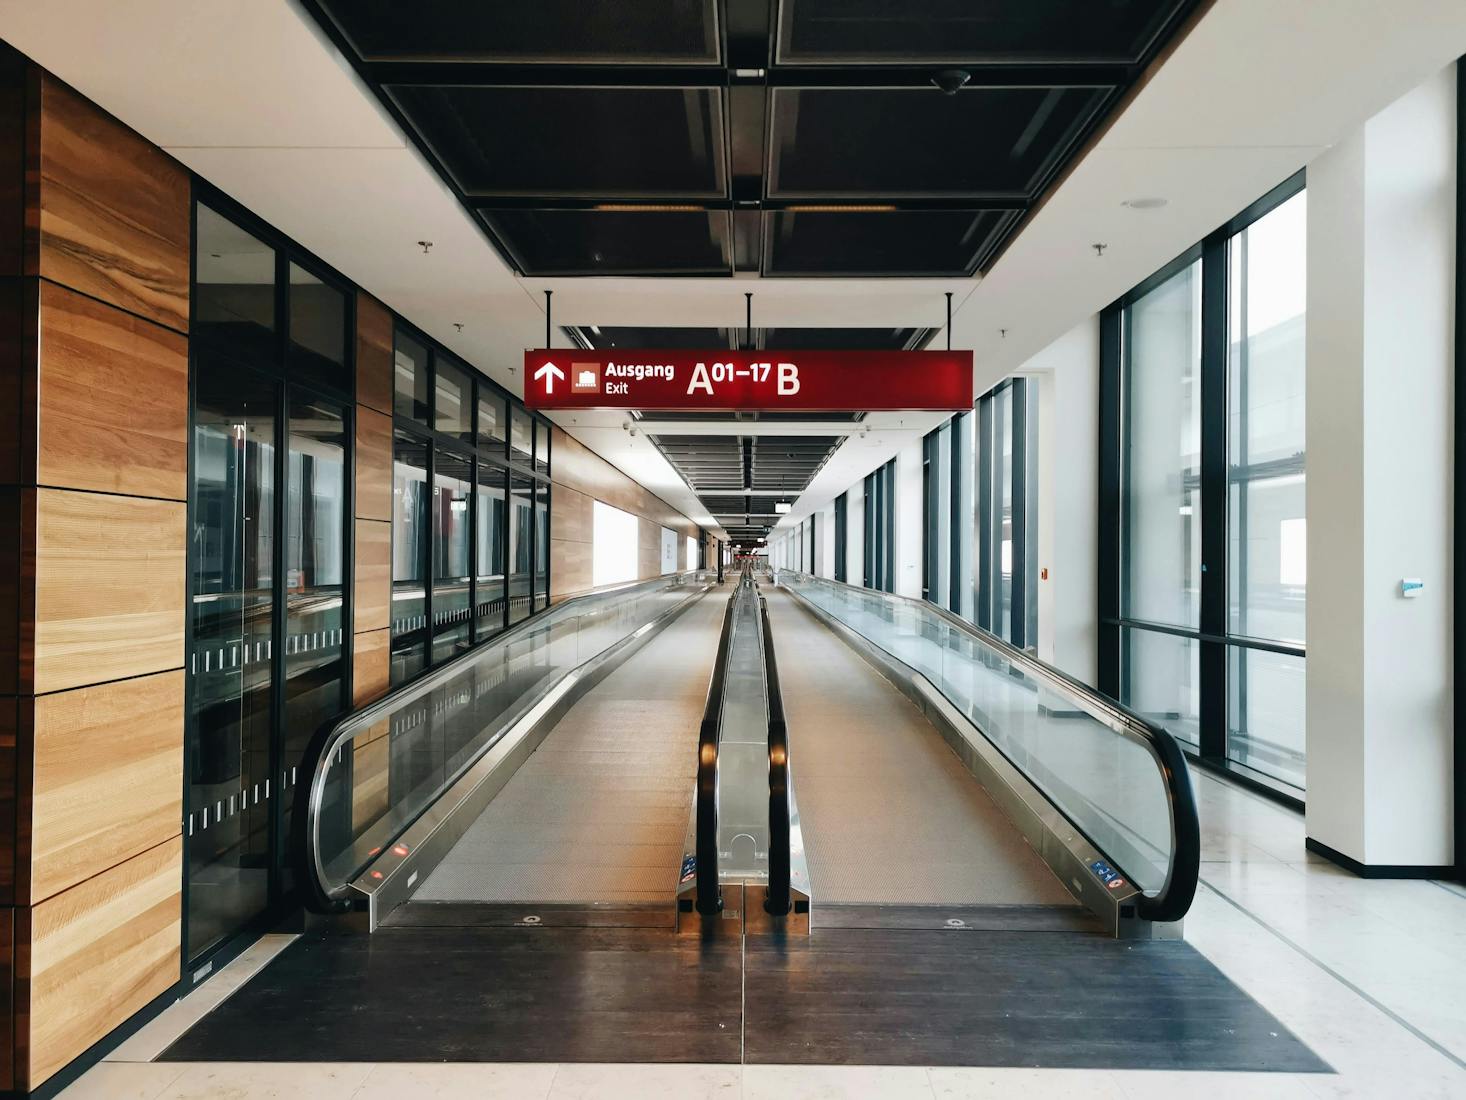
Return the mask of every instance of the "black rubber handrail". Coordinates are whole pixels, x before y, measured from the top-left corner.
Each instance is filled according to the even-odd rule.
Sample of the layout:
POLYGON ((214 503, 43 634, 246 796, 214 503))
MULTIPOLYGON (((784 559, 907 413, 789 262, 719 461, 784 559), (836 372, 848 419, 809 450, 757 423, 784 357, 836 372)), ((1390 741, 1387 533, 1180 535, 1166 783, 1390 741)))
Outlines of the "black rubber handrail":
MULTIPOLYGON (((1154 897, 1140 894, 1135 901, 1138 916, 1159 923, 1182 919, 1193 902, 1199 879, 1200 847, 1199 815, 1185 757, 1173 735, 1128 707, 1057 668, 930 601, 875 590, 825 578, 813 578, 796 570, 779 570, 861 594, 913 605, 924 612, 932 613, 1039 680, 1048 682, 1051 687, 1087 712, 1106 712, 1124 729, 1118 730, 1149 750, 1162 777, 1169 810, 1173 852, 1163 886, 1154 897)), ((1104 849, 1058 805, 1048 800, 1098 851, 1104 849)), ((995 742, 989 742, 1021 771, 1027 772, 995 742)), ((1126 871, 1111 859, 1122 874, 1126 871)))
POLYGON ((790 858, 790 809, 787 729, 766 600, 760 599, 760 616, 763 640, 768 723, 769 843, 769 883, 764 906, 769 915, 786 916, 791 909, 790 858))
MULTIPOLYGON (((339 735, 351 725, 371 725, 404 704, 457 674, 464 666, 544 625, 544 615, 584 601, 618 592, 645 588, 668 578, 660 577, 603 586, 565 598, 540 614, 530 616, 471 649, 394 688, 372 702, 326 720, 314 733, 303 754, 298 774, 308 777, 296 786, 292 808, 288 853, 301 899, 309 911, 321 914, 345 912, 352 907, 345 890, 329 891, 321 880, 312 849, 314 821, 311 802, 316 775, 344 740, 339 735)), ((454 777, 466 771, 481 754, 463 763, 454 777)), ((680 574, 681 581, 696 575, 704 570, 690 570, 680 574)), ((412 823, 404 822, 397 836, 412 823)))
POLYGON ((709 916, 719 914, 723 905, 719 883, 718 860, 718 764, 723 708, 724 685, 737 595, 737 589, 728 599, 699 732, 698 761, 695 796, 696 833, 695 844, 696 909, 701 915, 709 916))

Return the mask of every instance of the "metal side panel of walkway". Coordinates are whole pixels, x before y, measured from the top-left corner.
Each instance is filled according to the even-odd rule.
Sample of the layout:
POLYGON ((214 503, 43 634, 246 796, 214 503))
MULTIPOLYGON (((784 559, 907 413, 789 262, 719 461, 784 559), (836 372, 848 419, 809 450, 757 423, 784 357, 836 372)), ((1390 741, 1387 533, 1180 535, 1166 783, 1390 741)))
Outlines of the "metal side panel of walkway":
POLYGON ((775 589, 766 596, 780 670, 789 737, 791 769, 797 784, 812 890, 819 906, 948 906, 955 907, 1051 906, 1081 908, 917 708, 879 673, 783 591, 775 589))
POLYGON ((714 589, 573 706, 415 893, 414 902, 672 904, 697 764, 698 729, 726 602, 726 590, 714 589))

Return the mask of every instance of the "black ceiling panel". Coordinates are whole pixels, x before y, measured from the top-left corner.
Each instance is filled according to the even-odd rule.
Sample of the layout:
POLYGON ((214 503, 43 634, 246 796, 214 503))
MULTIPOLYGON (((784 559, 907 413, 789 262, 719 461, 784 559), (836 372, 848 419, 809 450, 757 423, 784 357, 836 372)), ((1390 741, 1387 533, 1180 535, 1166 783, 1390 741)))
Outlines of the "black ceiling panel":
POLYGON ((769 195, 779 199, 834 198, 869 201, 882 198, 1003 196, 1028 201, 1063 154, 1094 119, 1111 88, 1039 87, 969 87, 951 96, 932 89, 780 89, 773 92, 769 195))
POLYGON ((776 58, 778 64, 927 63, 977 64, 1097 62, 1131 64, 1138 62, 1178 13, 1192 6, 1189 0, 780 0, 776 58))
POLYGON ((339 48, 516 272, 524 275, 965 277, 986 270, 1202 0, 537 0, 297 0, 339 48))
POLYGON ((725 196, 721 90, 715 89, 586 87, 582 88, 428 86, 400 85, 385 88, 447 168, 459 189, 467 196, 566 197, 588 199, 713 199, 725 196))
MULTIPOLYGON (((933 330, 916 328, 862 328, 800 327, 756 328, 751 333, 745 328, 581 326, 565 332, 594 349, 620 348, 653 349, 739 349, 747 347, 751 335, 753 349, 800 350, 921 350, 931 337, 933 330)), ((810 419, 809 414, 799 413, 797 419, 810 419)), ((749 412, 749 419, 761 415, 749 412)), ((837 414, 841 420, 848 414, 837 414)))
POLYGON ((933 330, 913 328, 840 328, 781 327, 763 330, 761 347, 785 350, 880 350, 885 351, 920 350, 931 337, 933 330))
POLYGON ((571 210, 501 210, 481 212, 484 221, 512 255, 517 268, 531 276, 605 275, 727 275, 730 267, 729 215, 725 212, 612 212, 571 210))
POLYGON ((965 276, 977 269, 1016 212, 924 210, 874 213, 787 211, 766 214, 765 274, 777 276, 965 276))
POLYGON ((581 0, 535 0, 531 4, 492 0, 319 0, 363 58, 370 60, 475 61, 530 63, 661 64, 717 63, 720 58, 716 0, 637 0, 618 3, 581 0))
POLYGON ((729 347, 729 330, 719 328, 599 326, 579 328, 580 335, 594 348, 601 349, 614 347, 637 349, 720 349, 729 347))

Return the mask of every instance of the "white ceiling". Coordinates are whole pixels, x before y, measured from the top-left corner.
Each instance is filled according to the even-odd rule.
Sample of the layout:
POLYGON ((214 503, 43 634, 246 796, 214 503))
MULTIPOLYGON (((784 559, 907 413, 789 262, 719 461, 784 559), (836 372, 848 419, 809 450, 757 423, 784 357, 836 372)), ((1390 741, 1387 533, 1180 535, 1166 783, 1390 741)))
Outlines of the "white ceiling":
MULTIPOLYGON (((741 326, 745 291, 753 290, 756 326, 942 326, 946 291, 954 291, 953 346, 974 348, 979 393, 1308 162, 1314 155, 1466 50, 1466 3, 1456 0, 1219 0, 982 280, 522 279, 515 276, 310 19, 290 0, 0 0, 0 35, 515 392, 523 350, 544 342, 543 289, 553 289, 557 344, 559 324, 741 326), (1121 205, 1127 198, 1167 197, 1161 210, 1140 212, 1121 205), (1106 243, 1103 259, 1090 246, 1106 243)), ((622 416, 555 414, 567 430, 695 521, 714 528, 711 516, 646 438, 621 429, 622 416)), ((847 439, 783 522, 798 522, 943 418, 931 414, 875 414, 869 432, 847 439)))

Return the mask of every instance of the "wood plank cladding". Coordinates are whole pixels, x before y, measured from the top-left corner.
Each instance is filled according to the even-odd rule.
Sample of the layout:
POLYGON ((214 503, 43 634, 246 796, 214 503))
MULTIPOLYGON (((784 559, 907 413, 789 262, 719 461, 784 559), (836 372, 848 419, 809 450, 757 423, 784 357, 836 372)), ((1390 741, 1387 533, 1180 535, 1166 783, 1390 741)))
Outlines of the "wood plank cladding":
POLYGON ((0 1089, 32 1090, 178 982, 180 972, 185 615, 191 175, 171 158, 63 84, 0 43, 0 166, 12 165, 0 188, 0 906, 0 1089))
POLYGON ((386 693, 390 685, 390 631, 384 629, 356 634, 354 638, 353 665, 353 707, 361 707, 386 693))
POLYGON ((37 212, 39 231, 38 275, 177 331, 188 331, 188 311, 191 178, 181 165, 49 74, 41 78, 37 212))
POLYGON ((354 631, 358 633, 386 629, 390 624, 391 580, 391 524, 370 520, 356 520, 355 525, 356 555, 354 585, 354 631))
POLYGON ((662 526, 674 530, 679 540, 679 562, 684 555, 685 538, 701 536, 699 528, 655 495, 556 426, 552 435, 553 470, 553 505, 550 518, 550 531, 552 602, 593 587, 593 554, 594 504, 597 500, 638 517, 638 578, 646 579, 660 575, 662 526))
POLYGON ((46 489, 34 490, 34 602, 31 688, 36 694, 183 667, 185 596, 185 507, 184 503, 46 489))
POLYGON ((358 404, 355 435, 356 517, 390 522, 393 512, 393 438, 391 417, 358 404))
POLYGON ((38 360, 39 421, 36 476, 38 484, 177 500, 185 500, 188 409, 188 340, 179 334, 49 283, 40 283, 40 344, 38 360))
POLYGON ((393 319, 386 307, 370 295, 360 291, 357 296, 357 339, 356 350, 357 402, 389 416, 393 410, 393 319))
POLYGON ((180 670, 43 696, 34 700, 31 765, 33 787, 30 802, 30 897, 36 903, 180 834, 183 775, 181 741, 184 724, 184 673, 180 670))
POLYGON ((27 1084, 34 1089, 122 1022, 173 986, 178 978, 181 935, 181 837, 175 837, 29 909, 20 911, 19 941, 29 941, 28 962, 17 975, 19 987, 29 995, 21 1020, 29 1026, 27 1084))
MULTIPOLYGON (((674 530, 681 536, 697 535, 698 529, 696 525, 637 482, 556 426, 552 430, 553 484, 567 487, 637 516, 674 530)), ((551 521, 560 506, 557 495, 551 521)))

